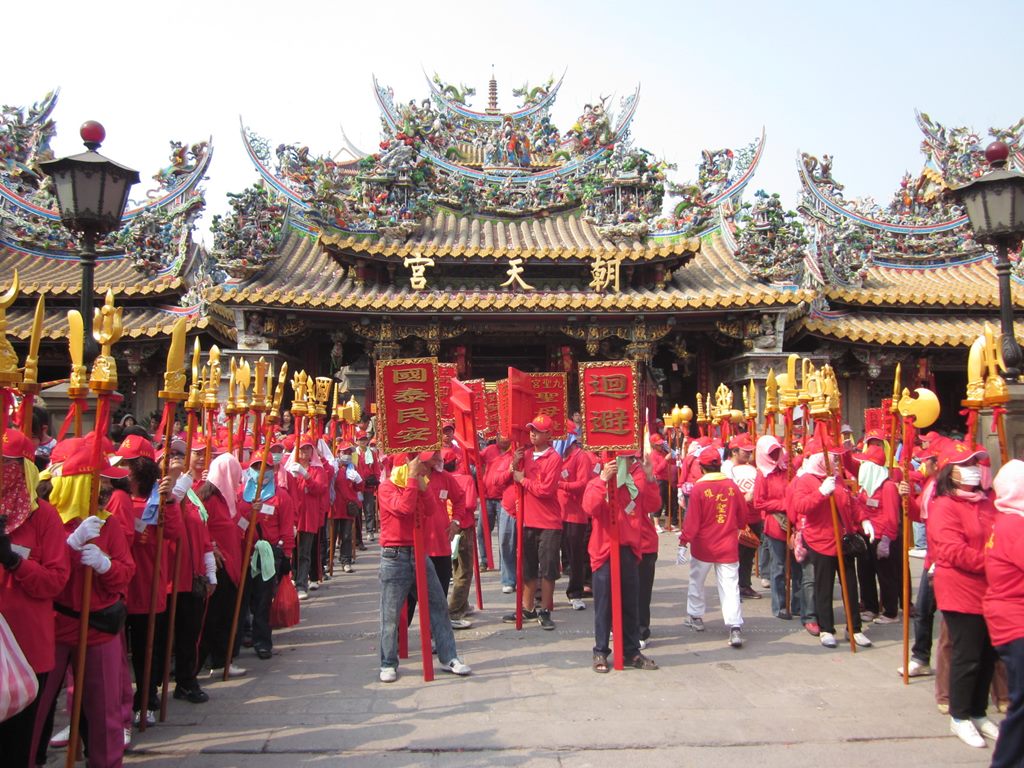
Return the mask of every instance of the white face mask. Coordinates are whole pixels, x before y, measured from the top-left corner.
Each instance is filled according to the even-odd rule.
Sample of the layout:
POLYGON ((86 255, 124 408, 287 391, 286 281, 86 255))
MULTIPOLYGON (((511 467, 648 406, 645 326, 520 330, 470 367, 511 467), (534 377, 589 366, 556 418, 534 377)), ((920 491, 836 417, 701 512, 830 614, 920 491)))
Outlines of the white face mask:
POLYGON ((975 465, 973 466, 964 466, 958 467, 959 479, 960 486, 977 487, 981 485, 982 473, 980 466, 975 465))

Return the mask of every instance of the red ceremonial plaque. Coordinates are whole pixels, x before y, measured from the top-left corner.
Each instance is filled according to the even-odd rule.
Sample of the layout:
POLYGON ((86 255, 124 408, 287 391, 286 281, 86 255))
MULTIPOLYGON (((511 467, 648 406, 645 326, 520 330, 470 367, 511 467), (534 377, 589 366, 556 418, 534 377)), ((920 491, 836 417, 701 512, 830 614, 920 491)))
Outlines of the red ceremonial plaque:
POLYGON ((485 385, 484 394, 484 402, 486 410, 486 434, 489 439, 497 436, 499 429, 499 410, 497 385, 493 383, 485 385))
POLYGON ((528 373, 533 387, 535 406, 535 415, 542 414, 548 415, 552 419, 554 426, 551 434, 552 438, 559 439, 564 438, 566 433, 566 421, 568 417, 567 379, 565 372, 552 372, 548 373, 528 373))
POLYGON ((473 393, 473 412, 475 424, 478 431, 485 429, 487 422, 487 412, 485 398, 485 383, 484 379, 473 379, 460 382, 464 385, 473 393))
POLYGON ((441 419, 448 420, 452 419, 452 412, 450 399, 451 391, 451 386, 450 382, 457 377, 457 366, 453 363, 438 363, 438 372, 441 419))
POLYGON ((881 430, 887 432, 888 412, 884 407, 864 409, 864 426, 865 432, 873 430, 881 430))
POLYGON ((411 452, 441 449, 441 431, 438 389, 439 385, 437 358, 419 358, 414 359, 386 360, 376 362, 376 380, 378 399, 378 413, 377 418, 379 447, 385 453, 411 452))
POLYGON ((614 361, 610 362, 579 362, 580 399, 583 418, 582 444, 585 449, 594 451, 611 450, 632 450, 640 448, 640 426, 638 392, 638 373, 636 363, 632 361, 614 361))
POLYGON ((529 437, 526 425, 531 422, 536 414, 535 398, 530 374, 509 367, 507 383, 508 393, 508 434, 511 440, 518 445, 529 445, 529 437))

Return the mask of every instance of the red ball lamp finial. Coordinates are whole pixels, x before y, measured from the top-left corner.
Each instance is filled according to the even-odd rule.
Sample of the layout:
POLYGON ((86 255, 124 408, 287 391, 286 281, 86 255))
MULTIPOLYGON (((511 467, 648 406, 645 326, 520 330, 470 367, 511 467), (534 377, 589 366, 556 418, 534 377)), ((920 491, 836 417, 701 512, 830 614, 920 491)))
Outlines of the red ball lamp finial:
POLYGON ((1004 141, 994 141, 986 147, 985 154, 986 159, 993 168, 1000 168, 1005 167, 1009 156, 1009 147, 1004 141))
POLYGON ((89 120, 83 123, 80 129, 80 135, 86 147, 91 150, 96 151, 104 140, 106 135, 103 125, 96 121, 89 120))

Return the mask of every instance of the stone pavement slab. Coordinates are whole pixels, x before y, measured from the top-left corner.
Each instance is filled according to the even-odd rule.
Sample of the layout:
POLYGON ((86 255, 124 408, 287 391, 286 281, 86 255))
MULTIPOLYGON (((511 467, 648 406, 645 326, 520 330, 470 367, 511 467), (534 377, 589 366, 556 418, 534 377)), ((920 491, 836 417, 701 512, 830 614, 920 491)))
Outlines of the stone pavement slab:
POLYGON ((647 653, 662 665, 659 671, 628 670, 597 676, 590 668, 593 628, 592 610, 570 611, 562 593, 556 593, 555 631, 545 632, 529 622, 521 633, 500 620, 512 608, 514 595, 501 595, 497 572, 483 573, 485 609, 472 615, 473 628, 455 633, 461 657, 474 668, 471 678, 457 678, 437 669, 434 683, 422 683, 417 623, 410 632, 411 658, 402 662, 397 683, 378 683, 376 547, 358 557, 355 574, 338 574, 303 604, 301 625, 275 634, 275 657, 263 662, 244 649, 238 662, 249 669, 248 677, 205 685, 211 700, 202 706, 171 700, 168 720, 138 735, 125 764, 158 768, 308 766, 564 766, 571 768, 674 765, 733 766, 750 760, 760 766, 888 764, 903 768, 938 765, 988 765, 992 750, 972 750, 948 734, 948 719, 935 711, 931 678, 917 678, 905 687, 895 672, 901 661, 901 625, 870 626, 875 647, 850 654, 848 644, 830 652, 802 630, 800 623, 772 618, 768 599, 743 601, 745 648, 730 649, 713 588, 709 590, 708 631, 698 634, 683 627, 687 569, 674 564, 675 536, 665 535, 654 589, 652 643, 647 653))

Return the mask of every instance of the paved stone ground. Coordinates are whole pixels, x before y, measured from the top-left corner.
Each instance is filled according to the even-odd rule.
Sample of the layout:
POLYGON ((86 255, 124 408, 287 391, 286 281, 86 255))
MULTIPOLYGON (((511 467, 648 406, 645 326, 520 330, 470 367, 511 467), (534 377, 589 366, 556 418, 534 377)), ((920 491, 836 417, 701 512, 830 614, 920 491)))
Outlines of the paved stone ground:
POLYGON ((340 573, 305 604, 300 626, 277 633, 274 659, 262 662, 245 649, 239 662, 251 671, 245 678, 207 684, 211 700, 203 706, 171 700, 167 721, 137 736, 127 765, 250 767, 293 766, 544 766, 701 765, 709 768, 755 762, 758 766, 865 765, 923 766, 987 765, 992 751, 970 749, 948 734, 948 720, 935 711, 931 678, 916 679, 906 688, 894 672, 900 663, 901 625, 870 627, 875 647, 850 654, 848 644, 830 652, 802 630, 798 620, 783 622, 770 615, 769 599, 744 601, 746 647, 729 649, 713 589, 709 589, 708 631, 699 635, 683 627, 687 568, 674 565, 675 537, 665 534, 656 578, 653 605, 653 642, 647 653, 661 664, 659 672, 630 670, 601 675, 591 672, 592 610, 572 612, 559 592, 553 633, 528 624, 521 633, 499 621, 514 602, 501 592, 497 573, 483 573, 485 609, 473 615, 474 628, 456 633, 460 655, 474 670, 466 680, 438 671, 434 683, 422 683, 417 630, 410 632, 411 658, 402 662, 399 682, 387 686, 377 681, 377 555, 375 545, 359 556, 355 574, 340 573))

